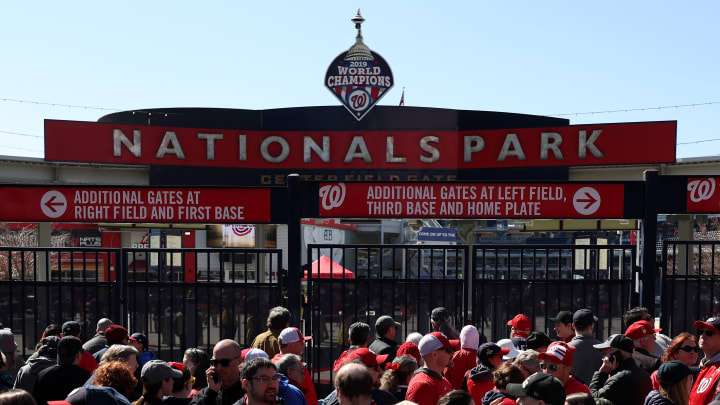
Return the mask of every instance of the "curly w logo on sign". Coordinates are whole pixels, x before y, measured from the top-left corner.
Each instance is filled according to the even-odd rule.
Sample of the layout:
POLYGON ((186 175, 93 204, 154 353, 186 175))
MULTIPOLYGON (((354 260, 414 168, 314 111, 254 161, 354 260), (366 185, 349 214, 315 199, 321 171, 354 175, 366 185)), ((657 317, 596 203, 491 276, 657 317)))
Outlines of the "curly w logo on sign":
POLYGON ((340 101, 346 108, 359 122, 387 92, 393 85, 393 77, 390 68, 385 60, 378 54, 372 51, 364 44, 360 26, 365 20, 359 13, 352 19, 358 31, 355 44, 347 51, 342 53, 330 64, 325 77, 325 85, 340 101))

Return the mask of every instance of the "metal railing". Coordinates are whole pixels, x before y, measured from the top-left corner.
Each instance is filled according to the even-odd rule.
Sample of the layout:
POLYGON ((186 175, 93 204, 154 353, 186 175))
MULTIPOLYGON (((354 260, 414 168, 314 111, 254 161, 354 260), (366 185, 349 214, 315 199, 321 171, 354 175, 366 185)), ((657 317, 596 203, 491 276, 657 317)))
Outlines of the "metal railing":
POLYGON ((693 331, 693 321, 702 320, 720 314, 720 241, 695 241, 663 240, 661 263, 659 267, 662 274, 662 287, 661 296, 662 307, 661 326, 665 335, 672 336, 684 331, 693 331))

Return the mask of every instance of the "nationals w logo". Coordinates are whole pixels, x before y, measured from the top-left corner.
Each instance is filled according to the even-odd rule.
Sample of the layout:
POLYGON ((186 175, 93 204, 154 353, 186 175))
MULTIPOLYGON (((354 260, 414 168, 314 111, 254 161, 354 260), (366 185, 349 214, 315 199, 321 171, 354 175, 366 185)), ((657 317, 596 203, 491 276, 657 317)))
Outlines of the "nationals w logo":
POLYGON ((699 180, 694 180, 688 183, 687 190, 690 192, 689 197, 691 201, 696 203, 702 201, 710 199, 714 195, 716 183, 714 178, 708 178, 706 179, 699 180))
POLYGON ((319 191, 319 195, 321 203, 322 208, 325 210, 330 210, 334 208, 339 207, 343 204, 346 194, 346 188, 343 182, 338 184, 326 185, 321 187, 319 191))
POLYGON ((378 54, 370 50, 364 43, 360 27, 364 19, 359 13, 352 19, 358 31, 355 44, 347 51, 335 58, 328 68, 325 77, 325 85, 345 107, 359 122, 387 92, 392 87, 394 82, 391 70, 386 61, 378 54))

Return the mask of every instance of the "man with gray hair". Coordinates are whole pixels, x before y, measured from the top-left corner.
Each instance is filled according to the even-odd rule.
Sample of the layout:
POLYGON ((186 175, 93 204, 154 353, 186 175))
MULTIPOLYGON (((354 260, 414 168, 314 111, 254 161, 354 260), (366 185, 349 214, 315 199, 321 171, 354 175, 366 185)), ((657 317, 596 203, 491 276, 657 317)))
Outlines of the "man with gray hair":
POLYGON ((372 401, 371 397, 374 386, 373 377, 366 367, 362 365, 354 363, 349 363, 342 367, 335 376, 335 385, 337 389, 338 400, 340 405, 370 405, 372 401))
POLYGON ((93 338, 84 343, 83 349, 93 355, 99 351, 107 346, 107 341, 104 335, 107 328, 114 324, 109 318, 103 318, 98 321, 96 329, 96 333, 93 338))
POLYGON ((300 356, 293 354, 285 354, 278 360, 277 360, 275 364, 278 369, 278 372, 287 377, 289 381, 289 383, 302 390, 303 389, 302 385, 305 378, 305 366, 300 356))

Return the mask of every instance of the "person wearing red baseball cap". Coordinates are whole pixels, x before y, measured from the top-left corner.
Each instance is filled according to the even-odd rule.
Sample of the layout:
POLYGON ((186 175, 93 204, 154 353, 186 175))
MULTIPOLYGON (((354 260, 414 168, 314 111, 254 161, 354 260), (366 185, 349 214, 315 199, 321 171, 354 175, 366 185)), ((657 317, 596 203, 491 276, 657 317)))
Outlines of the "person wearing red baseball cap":
POLYGON ((424 360, 425 364, 423 368, 418 369, 413 377, 410 381, 406 395, 406 400, 414 402, 420 405, 436 405, 440 398, 453 389, 449 381, 442 376, 443 370, 447 367, 452 366, 452 358, 454 351, 451 343, 441 332, 432 332, 424 336, 420 341, 418 346, 420 353, 424 360))
POLYGON ((630 325, 625 332, 626 336, 633 340, 635 349, 632 356, 636 364, 641 368, 651 374, 658 369, 661 363, 660 359, 652 354, 655 346, 655 333, 663 330, 661 329, 655 329, 647 320, 640 320, 630 325))
POLYGON ((538 356, 542 372, 551 375, 559 380, 565 388, 566 396, 571 394, 580 392, 584 393, 591 394, 589 388, 584 384, 575 379, 571 374, 571 369, 573 362, 573 355, 575 351, 574 347, 568 346, 564 341, 558 341, 550 344, 546 352, 540 353, 538 356))
POLYGON ((707 405, 717 397, 717 390, 720 380, 720 317, 712 317, 704 321, 695 321, 693 327, 700 332, 699 342, 699 346, 706 356, 700 363, 700 371, 691 390, 689 398, 689 405, 707 405))
MULTIPOLYGON (((287 327, 280 332, 278 336, 278 340, 280 352, 271 359, 274 364, 286 354, 294 354, 302 358, 305 345, 306 342, 313 338, 310 336, 304 336, 298 328, 294 327, 287 327)), ((305 367, 303 383, 300 388, 303 392, 308 404, 317 404, 317 396, 313 382, 309 370, 305 367)))
POLYGON ((532 327, 529 317, 523 314, 518 314, 511 320, 507 322, 507 326, 511 326, 510 335, 511 340, 516 349, 522 351, 527 349, 527 339, 531 331, 532 327))

